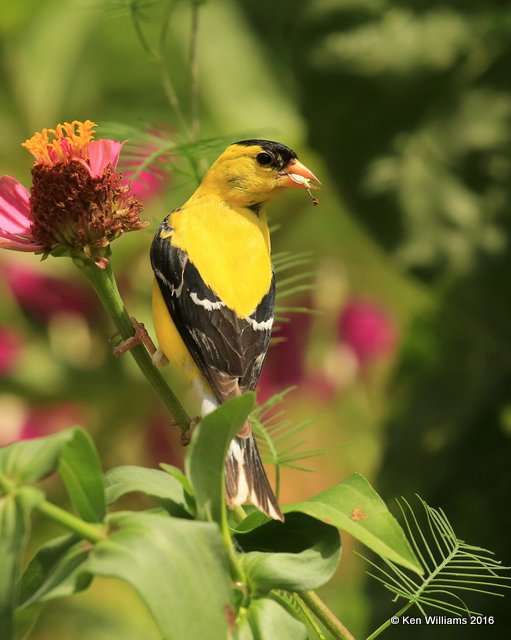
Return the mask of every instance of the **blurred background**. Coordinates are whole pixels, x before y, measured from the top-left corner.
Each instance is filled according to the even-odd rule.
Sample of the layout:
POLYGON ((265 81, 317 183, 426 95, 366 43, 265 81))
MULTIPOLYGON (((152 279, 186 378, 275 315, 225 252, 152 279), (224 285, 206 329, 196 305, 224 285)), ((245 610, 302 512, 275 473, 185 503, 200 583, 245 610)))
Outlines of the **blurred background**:
MULTIPOLYGON (((252 1, 211 0, 198 4, 198 88, 201 127, 192 132, 196 139, 266 137, 290 145, 323 182, 316 208, 303 191, 283 194, 271 208, 274 252, 311 256, 281 277, 303 274, 307 286, 280 302, 281 307, 308 306, 314 313, 285 313, 261 381, 259 399, 296 384, 285 400, 285 416, 294 422, 311 417, 296 465, 312 470, 282 469, 282 501, 303 500, 359 471, 367 477, 395 512, 394 498, 418 493, 432 506, 444 509, 460 539, 491 549, 509 566, 511 451, 511 211, 511 15, 508 4, 496 0, 434 1, 370 0, 252 1), (305 457, 318 448, 321 456, 305 457)), ((31 158, 19 145, 35 131, 66 120, 93 119, 104 138, 116 131, 154 136, 183 142, 183 127, 167 99, 162 78, 169 74, 188 122, 193 108, 189 59, 193 1, 20 0, 3 3, 0 15, 0 175, 10 174, 29 186, 31 158), (160 62, 154 55, 162 25, 169 15, 169 31, 160 62), (142 31, 145 51, 130 18, 130 10, 142 31)), ((50 259, 41 264, 35 256, 3 251, 0 257, 0 443, 43 435, 79 423, 89 429, 99 447, 105 468, 125 464, 155 466, 161 461, 181 465, 183 451, 160 403, 127 356, 114 360, 108 340, 113 331, 81 275, 68 260, 50 259)), ((126 586, 99 579, 86 593, 48 605, 31 637, 35 640, 150 640, 159 638, 142 605, 126 586)), ((182 203, 197 185, 186 161, 174 156, 166 166, 136 179, 149 227, 114 244, 113 266, 130 313, 151 327, 149 247, 156 226, 168 211, 182 203)), ((349 537, 343 535, 344 553, 337 577, 320 593, 356 637, 365 637, 398 609, 384 589, 370 581, 349 537)), ((497 619, 491 627, 414 627, 413 638, 503 638, 511 620, 507 601, 475 595, 466 597, 472 608, 497 619)), ((195 151, 200 168, 211 162, 226 144, 212 141, 195 151)), ((38 521, 32 546, 59 532, 38 521)), ((410 638, 408 628, 395 626, 383 637, 410 638)), ((55 501, 63 500, 62 486, 49 480, 48 489, 55 501)), ((187 401, 186 389, 167 369, 164 375, 187 401)))

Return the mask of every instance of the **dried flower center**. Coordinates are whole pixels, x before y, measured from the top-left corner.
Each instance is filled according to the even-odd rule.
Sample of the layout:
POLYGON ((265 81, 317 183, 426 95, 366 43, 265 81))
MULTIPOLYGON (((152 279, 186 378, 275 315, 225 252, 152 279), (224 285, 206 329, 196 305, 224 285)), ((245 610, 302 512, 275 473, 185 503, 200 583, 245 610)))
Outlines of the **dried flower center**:
POLYGON ((52 251, 56 255, 83 255, 94 260, 99 267, 104 261, 105 251, 110 243, 123 233, 140 229, 148 224, 140 221, 141 204, 133 195, 129 186, 122 181, 122 176, 109 166, 100 177, 93 177, 81 160, 72 160, 66 163, 59 163, 50 167, 37 162, 32 170, 33 181, 31 189, 31 233, 48 252, 52 251))
POLYGON ((53 166, 59 162, 68 162, 73 159, 87 159, 87 149, 94 136, 94 129, 97 125, 88 119, 84 122, 75 120, 70 123, 58 124, 55 129, 45 129, 36 133, 22 144, 35 158, 36 163, 48 166, 53 166))

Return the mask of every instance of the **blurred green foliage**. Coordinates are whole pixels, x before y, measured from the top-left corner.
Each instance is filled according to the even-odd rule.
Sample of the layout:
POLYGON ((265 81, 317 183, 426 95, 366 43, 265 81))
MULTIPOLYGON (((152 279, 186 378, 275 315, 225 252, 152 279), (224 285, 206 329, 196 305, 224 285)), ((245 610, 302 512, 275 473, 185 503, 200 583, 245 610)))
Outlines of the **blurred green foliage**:
MULTIPOLYGON (((287 194, 271 210, 282 229, 273 235, 276 250, 311 251, 319 271, 312 300, 322 313, 312 318, 303 356, 305 374, 319 379, 327 362, 345 376, 328 399, 304 391, 286 403, 290 416, 319 416, 316 428, 308 431, 310 448, 341 445, 319 461, 317 474, 285 473, 282 480, 283 501, 302 499, 358 470, 374 478, 385 499, 417 492, 431 505, 444 508, 460 538, 492 549, 508 565, 510 517, 507 509, 511 451, 510 264, 511 85, 511 21, 508 4, 493 0, 410 2, 383 0, 248 1, 210 0, 201 7, 198 58, 202 137, 269 137, 290 144, 322 180, 321 205, 313 210, 303 194, 287 194), (401 337, 396 353, 349 377, 353 359, 338 358, 338 314, 351 297, 372 299, 387 310, 401 337)), ((126 9, 139 12, 148 42, 157 47, 157 35, 166 2, 63 0, 8 2, 0 14, 0 171, 29 182, 30 160, 18 145, 36 130, 66 119, 83 118, 179 133, 179 125, 167 103, 161 81, 162 68, 141 47, 126 9)), ((0 323, 16 327, 24 341, 23 353, 11 375, 0 378, 1 428, 10 428, 30 410, 40 411, 62 401, 77 404, 101 451, 105 466, 180 461, 181 451, 156 402, 128 359, 113 361, 104 340, 110 329, 100 315, 86 321, 73 314, 41 322, 19 307, 3 281, 0 323)), ((113 263, 131 312, 150 326, 148 249, 153 229, 167 211, 181 203, 193 188, 193 176, 176 166, 164 192, 145 204, 150 229, 116 244, 113 263)), ((346 544, 339 582, 324 594, 333 609, 358 637, 378 625, 390 611, 387 594, 376 584, 364 595, 363 568, 350 557, 346 544)), ((188 53, 190 29, 190 2, 176 2, 163 60, 188 116, 190 108, 188 53)), ((60 637, 98 638, 94 620, 105 619, 103 584, 84 601, 90 623, 82 628, 83 609, 68 617, 60 637)), ((494 600, 472 605, 497 619, 490 635, 504 637, 510 622, 508 603, 494 600)), ((11 258, 46 273, 76 279, 62 260, 52 260, 39 267, 32 255, 11 258)), ((469 625, 460 630, 435 626, 435 638, 488 638, 488 629, 469 625)), ((57 638, 52 616, 63 604, 49 609, 33 639, 57 638)), ((116 638, 123 634, 114 623, 100 638, 116 638)), ((409 637, 407 628, 395 626, 387 637, 409 637)), ((415 627, 414 638, 431 637, 430 627, 415 627)), ((218 149, 206 148, 200 161, 206 166, 218 149)))

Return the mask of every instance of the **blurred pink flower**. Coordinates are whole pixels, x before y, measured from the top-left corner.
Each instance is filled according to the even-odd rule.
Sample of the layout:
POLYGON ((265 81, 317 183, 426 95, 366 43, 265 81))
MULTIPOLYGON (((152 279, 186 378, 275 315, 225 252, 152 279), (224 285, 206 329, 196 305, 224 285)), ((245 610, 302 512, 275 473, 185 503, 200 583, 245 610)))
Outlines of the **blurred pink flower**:
POLYGON ((124 176, 131 185, 132 190, 135 195, 143 201, 146 201, 160 194, 163 190, 166 173, 162 167, 163 163, 168 162, 169 152, 162 152, 161 155, 158 151, 165 143, 163 135, 158 132, 152 132, 156 139, 161 138, 161 143, 158 139, 154 144, 146 143, 135 145, 131 145, 127 152, 123 156, 121 163, 121 170, 124 176), (137 169, 144 164, 144 169, 138 173, 137 169), (159 157, 154 159, 155 152, 157 152, 159 157), (145 165, 149 158, 149 165, 145 165))
POLYGON ((281 323, 271 337, 279 341, 270 346, 258 387, 258 397, 262 403, 277 392, 282 391, 291 386, 299 386, 305 380, 305 356, 308 343, 311 324, 311 314, 295 314, 290 317, 288 322, 281 323))
POLYGON ((7 326, 0 326, 0 377, 6 376, 10 374, 16 365, 21 353, 23 341, 19 335, 11 328, 7 326))
POLYGON ((98 309, 97 300, 92 294, 89 288, 78 282, 52 276, 41 275, 34 269, 11 262, 2 264, 7 284, 23 311, 35 320, 43 324, 47 322, 57 313, 77 314, 89 319, 93 318, 98 309))
POLYGON ((55 129, 44 129, 22 144, 35 158, 32 174, 33 181, 30 194, 16 179, 6 176, 0 179, 0 248, 58 255, 66 255, 83 260, 93 260, 98 267, 104 268, 108 262, 109 244, 124 232, 141 229, 146 225, 140 221, 141 205, 116 169, 122 144, 113 140, 93 140, 95 123, 88 121, 59 124, 55 129))
POLYGON ((84 424, 86 418, 84 408, 80 405, 70 402, 37 407, 32 409, 26 418, 23 425, 18 439, 22 440, 35 438, 51 434, 69 427, 84 424))
POLYGON ((353 299, 346 304, 339 317, 338 324, 338 338, 354 352, 361 366, 365 366, 377 359, 391 354, 396 344, 397 338, 397 332, 395 326, 390 319, 385 310, 376 303, 368 300, 353 299))
MULTIPOLYGON (((164 172, 157 167, 155 167, 149 171, 143 171, 139 173, 136 179, 131 181, 131 184, 133 192, 141 201, 146 201, 158 195, 162 192, 163 188, 164 172)), ((128 170, 127 176, 129 179, 130 173, 128 170)), ((135 172, 131 172, 132 175, 135 172)))

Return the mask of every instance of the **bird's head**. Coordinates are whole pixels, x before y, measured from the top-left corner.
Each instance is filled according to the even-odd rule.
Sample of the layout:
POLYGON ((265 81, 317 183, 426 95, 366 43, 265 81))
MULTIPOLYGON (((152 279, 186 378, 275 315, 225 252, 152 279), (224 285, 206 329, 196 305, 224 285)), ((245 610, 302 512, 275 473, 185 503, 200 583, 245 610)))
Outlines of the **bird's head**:
POLYGON ((243 207, 256 207, 263 204, 286 187, 308 189, 317 188, 319 181, 313 173, 297 159, 296 153, 286 146, 277 142, 262 140, 244 140, 230 145, 213 164, 205 176, 201 188, 209 192, 214 191, 232 206, 243 207))

